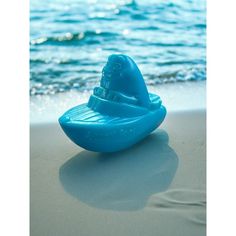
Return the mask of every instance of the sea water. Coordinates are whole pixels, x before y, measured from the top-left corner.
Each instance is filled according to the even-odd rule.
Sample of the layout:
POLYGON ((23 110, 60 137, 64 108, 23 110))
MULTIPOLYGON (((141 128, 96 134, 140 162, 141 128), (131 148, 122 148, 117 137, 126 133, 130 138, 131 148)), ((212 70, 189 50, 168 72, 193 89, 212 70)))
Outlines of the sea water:
POLYGON ((109 55, 116 53, 127 54, 135 60, 143 74, 147 85, 154 86, 169 83, 176 83, 186 81, 198 81, 206 79, 206 58, 205 51, 206 45, 205 41, 206 35, 206 4, 204 0, 143 0, 131 1, 105 0, 101 1, 91 0, 86 1, 80 0, 31 0, 30 11, 30 95, 54 94, 73 90, 82 92, 90 90, 100 81, 101 71, 109 55))

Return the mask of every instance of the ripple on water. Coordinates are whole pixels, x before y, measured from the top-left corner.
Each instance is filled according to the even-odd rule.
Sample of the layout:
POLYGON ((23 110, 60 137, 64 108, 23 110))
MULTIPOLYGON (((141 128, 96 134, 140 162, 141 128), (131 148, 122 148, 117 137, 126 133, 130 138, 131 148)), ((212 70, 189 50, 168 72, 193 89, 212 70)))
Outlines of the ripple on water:
MULTIPOLYGON (((131 1, 125 0, 114 3, 108 0, 102 1, 95 1, 69 0, 65 3, 58 0, 52 2, 48 0, 43 1, 37 0, 31 0, 30 25, 30 95, 58 93, 74 89, 81 91, 91 89, 85 81, 91 77, 100 79, 100 72, 108 56, 115 53, 122 53, 131 56, 137 63, 145 75, 145 79, 149 85, 168 83, 173 83, 192 80, 197 81, 206 79, 205 39, 206 37, 205 0, 201 0, 197 2, 176 0, 162 1, 149 0, 145 1, 131 1), (70 79, 76 79, 78 86, 74 86, 70 79), (41 82, 40 88, 34 85, 41 82)), ((89 86, 95 86, 89 82, 89 86)))

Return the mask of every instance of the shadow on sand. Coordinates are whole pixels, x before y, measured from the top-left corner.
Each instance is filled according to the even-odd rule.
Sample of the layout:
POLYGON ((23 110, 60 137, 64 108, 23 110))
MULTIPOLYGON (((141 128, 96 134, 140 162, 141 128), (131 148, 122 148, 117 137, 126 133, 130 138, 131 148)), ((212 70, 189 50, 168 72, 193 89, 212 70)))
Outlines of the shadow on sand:
POLYGON ((175 152, 168 145, 168 136, 166 132, 159 130, 128 150, 115 153, 107 154, 84 151, 75 156, 61 166, 59 173, 60 180, 65 190, 70 194, 90 206, 98 208, 120 211, 127 211, 138 210, 144 207, 148 199, 152 194, 164 191, 169 187, 175 175, 178 164, 178 158, 175 152))

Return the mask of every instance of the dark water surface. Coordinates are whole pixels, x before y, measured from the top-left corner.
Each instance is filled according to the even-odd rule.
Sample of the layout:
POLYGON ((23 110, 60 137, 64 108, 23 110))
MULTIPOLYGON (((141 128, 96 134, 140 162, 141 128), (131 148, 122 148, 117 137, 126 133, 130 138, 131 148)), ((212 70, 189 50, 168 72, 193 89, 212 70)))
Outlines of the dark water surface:
POLYGON ((114 53, 122 53, 131 56, 139 66, 144 76, 147 85, 154 85, 163 83, 196 80, 206 80, 205 40, 206 36, 205 0, 175 0, 163 1, 159 0, 121 1, 112 1, 52 0, 31 0, 31 11, 30 18, 31 22, 30 43, 30 95, 45 94, 53 94, 74 89, 81 91, 90 90, 99 81, 102 68, 108 56, 114 53))

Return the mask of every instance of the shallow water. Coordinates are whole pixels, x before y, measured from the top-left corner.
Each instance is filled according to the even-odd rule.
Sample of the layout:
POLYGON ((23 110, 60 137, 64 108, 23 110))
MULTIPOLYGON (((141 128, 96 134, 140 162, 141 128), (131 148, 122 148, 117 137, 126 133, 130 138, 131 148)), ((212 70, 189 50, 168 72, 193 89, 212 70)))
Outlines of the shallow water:
POLYGON ((99 81, 102 68, 108 56, 114 53, 122 53, 131 56, 139 66, 149 87, 164 83, 194 80, 206 80, 205 40, 206 31, 205 0, 193 1, 173 0, 165 1, 155 0, 125 1, 98 1, 94 0, 86 1, 71 0, 65 1, 60 0, 48 1, 31 0, 30 12, 30 91, 30 95, 45 94, 53 94, 74 89, 80 91, 90 90, 99 81))

